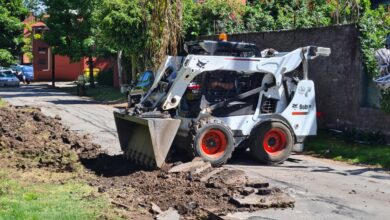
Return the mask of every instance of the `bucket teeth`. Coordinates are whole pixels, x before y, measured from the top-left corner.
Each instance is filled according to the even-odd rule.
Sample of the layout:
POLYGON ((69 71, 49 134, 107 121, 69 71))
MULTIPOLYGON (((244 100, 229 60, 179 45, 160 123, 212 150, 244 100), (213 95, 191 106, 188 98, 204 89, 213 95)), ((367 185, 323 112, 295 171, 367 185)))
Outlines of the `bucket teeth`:
POLYGON ((180 119, 162 118, 143 118, 128 115, 122 112, 114 112, 114 115, 116 124, 121 147, 127 158, 134 163, 147 168, 156 168, 160 167, 164 164, 174 138, 180 125, 180 119))

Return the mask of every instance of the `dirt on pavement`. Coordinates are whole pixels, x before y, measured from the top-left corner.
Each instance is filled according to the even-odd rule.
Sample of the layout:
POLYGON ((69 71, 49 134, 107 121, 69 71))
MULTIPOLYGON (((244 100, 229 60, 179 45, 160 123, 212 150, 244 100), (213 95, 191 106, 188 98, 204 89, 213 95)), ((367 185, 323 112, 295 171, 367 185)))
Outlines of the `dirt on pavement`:
POLYGON ((14 167, 22 169, 33 168, 43 168, 58 171, 67 171, 71 172, 77 170, 80 166, 78 155, 83 158, 93 157, 96 153, 100 152, 99 146, 90 142, 88 136, 79 136, 74 132, 69 131, 69 129, 61 125, 59 115, 55 118, 48 117, 42 114, 38 108, 24 107, 20 107, 16 108, 11 106, 0 108, 0 151, 2 152, 0 155, 0 162, 1 166, 14 167))
POLYGON ((98 145, 92 143, 89 136, 80 136, 61 125, 61 120, 59 116, 53 118, 45 116, 37 108, 8 106, 0 109, 0 167, 7 167, 21 169, 27 171, 31 168, 38 168, 45 169, 55 172, 79 172, 82 180, 97 188, 99 193, 107 193, 111 199, 112 203, 119 209, 123 209, 126 217, 136 218, 135 216, 152 217, 171 207, 177 210, 180 215, 186 218, 196 218, 209 216, 209 211, 219 216, 230 212, 243 211, 253 211, 269 207, 293 207, 294 201, 287 195, 284 200, 280 199, 285 195, 280 189, 268 188, 268 184, 264 182, 250 182, 243 171, 214 168, 205 166, 204 170, 192 169, 181 172, 169 172, 169 169, 181 163, 171 164, 160 170, 146 171, 130 162, 120 155, 112 156, 103 153, 98 145), (247 195, 255 196, 256 203, 243 201, 247 195), (273 200, 267 198, 279 198, 273 200))

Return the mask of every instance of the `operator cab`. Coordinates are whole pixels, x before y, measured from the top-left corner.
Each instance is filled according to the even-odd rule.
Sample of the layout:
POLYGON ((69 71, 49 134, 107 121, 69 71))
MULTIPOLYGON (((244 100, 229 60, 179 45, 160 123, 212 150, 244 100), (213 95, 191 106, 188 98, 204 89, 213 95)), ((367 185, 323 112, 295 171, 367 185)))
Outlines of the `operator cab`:
POLYGON ((205 40, 203 41, 196 41, 186 42, 184 46, 185 51, 189 54, 198 55, 224 56, 245 57, 260 57, 261 55, 260 51, 255 44, 249 43, 238 42, 220 41, 215 41, 205 40))

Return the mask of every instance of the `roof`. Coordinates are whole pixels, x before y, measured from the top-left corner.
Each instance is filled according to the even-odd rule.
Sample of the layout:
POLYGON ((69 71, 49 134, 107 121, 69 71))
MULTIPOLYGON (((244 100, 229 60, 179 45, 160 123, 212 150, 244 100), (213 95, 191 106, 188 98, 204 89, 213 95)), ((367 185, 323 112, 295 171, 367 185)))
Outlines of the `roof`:
POLYGON ((37 27, 46 27, 46 24, 40 21, 37 22, 31 25, 32 28, 37 27))

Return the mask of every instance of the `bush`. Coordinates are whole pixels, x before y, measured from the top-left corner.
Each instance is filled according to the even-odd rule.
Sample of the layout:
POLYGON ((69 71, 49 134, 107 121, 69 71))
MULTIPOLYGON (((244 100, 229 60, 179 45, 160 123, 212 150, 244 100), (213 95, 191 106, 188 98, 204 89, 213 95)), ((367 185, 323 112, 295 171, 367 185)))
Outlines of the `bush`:
MULTIPOLYGON (((390 32, 390 18, 389 13, 384 10, 383 6, 375 10, 366 9, 364 13, 359 22, 359 28, 361 32, 360 42, 363 55, 363 60, 366 71, 369 76, 373 78, 378 76, 379 74, 377 62, 374 56, 375 51, 380 48, 384 47, 384 44, 386 37, 390 32)), ((381 105, 381 109, 385 112, 390 113, 390 90, 382 91, 381 105)))

